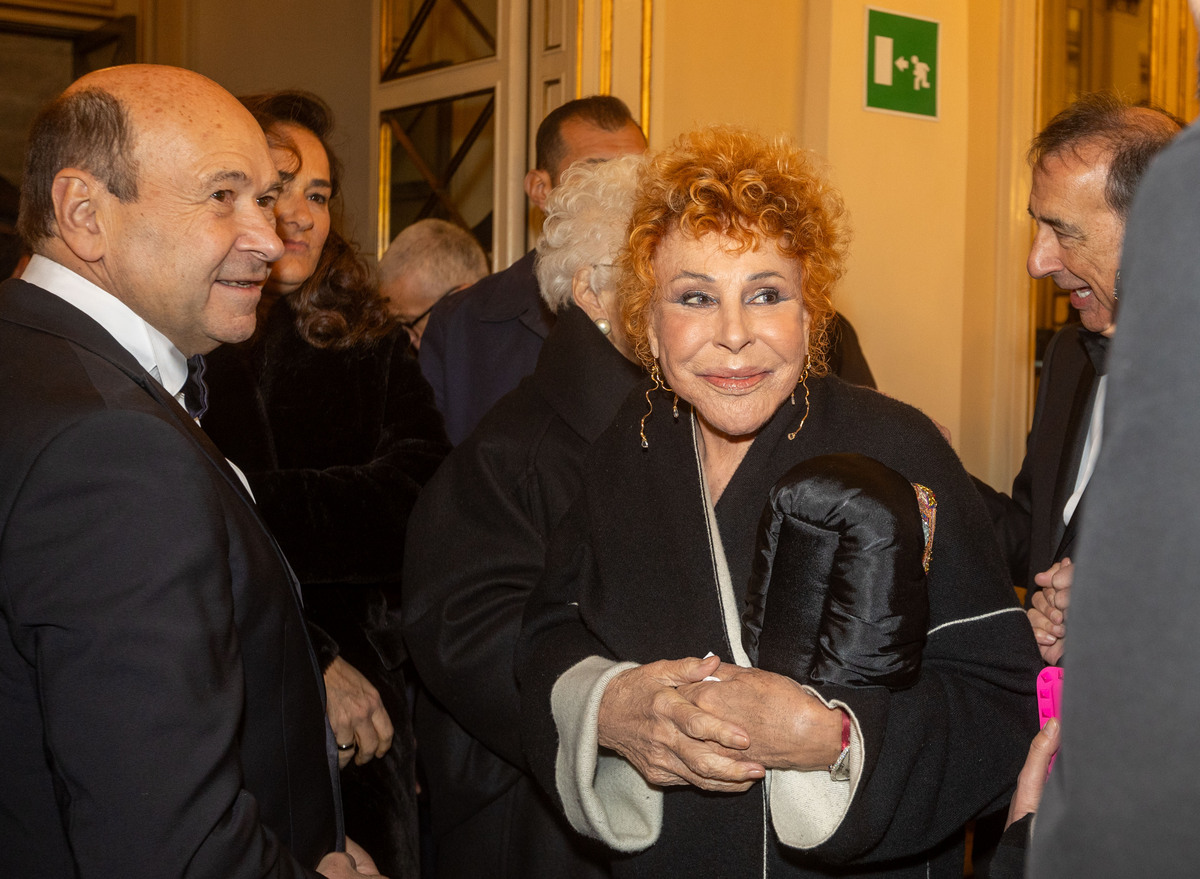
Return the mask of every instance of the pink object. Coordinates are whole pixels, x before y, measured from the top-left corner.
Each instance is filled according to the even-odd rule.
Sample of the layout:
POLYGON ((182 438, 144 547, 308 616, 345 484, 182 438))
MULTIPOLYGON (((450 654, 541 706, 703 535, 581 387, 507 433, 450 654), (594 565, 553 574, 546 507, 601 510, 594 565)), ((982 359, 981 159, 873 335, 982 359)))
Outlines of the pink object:
MULTIPOLYGON (((1052 718, 1061 718, 1061 695, 1063 671, 1061 667, 1048 666, 1039 673, 1036 688, 1039 712, 1039 728, 1044 727, 1047 721, 1052 718)), ((1051 758, 1047 772, 1047 776, 1054 765, 1057 754, 1051 758)))

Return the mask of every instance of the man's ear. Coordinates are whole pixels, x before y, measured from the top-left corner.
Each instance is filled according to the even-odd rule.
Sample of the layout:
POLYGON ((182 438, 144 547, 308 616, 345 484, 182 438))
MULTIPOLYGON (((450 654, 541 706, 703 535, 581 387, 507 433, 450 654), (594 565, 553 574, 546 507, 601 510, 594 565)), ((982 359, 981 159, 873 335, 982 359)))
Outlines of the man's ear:
POLYGON ((592 321, 602 318, 610 318, 598 293, 591 287, 592 267, 586 266, 577 270, 572 280, 572 298, 576 305, 587 314, 592 321))
POLYGON ((551 176, 547 171, 540 169, 535 169, 528 172, 524 179, 524 189, 530 201, 544 212, 546 199, 553 187, 551 176))
POLYGON ((87 171, 68 167, 57 173, 52 184, 52 198, 59 237, 76 256, 87 262, 97 262, 105 253, 105 230, 100 215, 100 199, 108 194, 107 187, 87 171))

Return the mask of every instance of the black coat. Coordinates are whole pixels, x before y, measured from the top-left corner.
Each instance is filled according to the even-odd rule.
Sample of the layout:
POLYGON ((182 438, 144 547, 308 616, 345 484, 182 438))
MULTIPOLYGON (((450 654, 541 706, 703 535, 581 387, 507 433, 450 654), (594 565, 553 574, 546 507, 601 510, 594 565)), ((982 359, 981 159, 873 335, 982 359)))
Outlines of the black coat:
POLYGON ((470 438, 449 456, 420 498, 409 530, 404 581, 404 632, 421 680, 437 702, 419 703, 417 728, 431 793, 439 877, 582 877, 605 874, 603 852, 574 833, 525 771, 513 657, 526 597, 541 575, 548 535, 578 491, 585 448, 601 433, 642 371, 603 339, 580 309, 571 307, 561 314, 542 351, 535 371, 493 409, 470 438))
POLYGON ((1073 493, 1099 378, 1082 342, 1084 335, 1096 335, 1074 324, 1058 331, 1046 348, 1035 413, 1022 466, 1013 483, 1010 497, 979 483, 1014 583, 1031 591, 1038 589, 1032 577, 1073 552, 1087 491, 1083 495, 1071 521, 1064 526, 1062 515, 1066 502, 1073 493))
POLYGON ((268 315, 261 333, 248 344, 218 349, 208 356, 209 411, 202 418, 204 429, 248 478, 262 515, 278 539, 303 586, 306 614, 323 669, 340 654, 379 690, 396 731, 391 754, 360 767, 352 763, 343 772, 348 831, 392 877, 413 875, 416 869, 415 810, 411 734, 401 666, 406 658, 399 629, 399 582, 403 556, 403 537, 416 496, 447 452, 442 424, 401 327, 376 343, 344 349, 316 349, 299 335, 290 305, 282 298, 268 315))
MULTIPOLYGON (((918 683, 909 689, 819 687, 821 695, 847 704, 863 733, 862 769, 845 815, 831 835, 805 850, 781 846, 773 830, 766 830, 771 876, 961 876, 961 829, 967 820, 1004 802, 1036 729, 1034 680, 1041 665, 1028 623, 1016 603, 994 545, 987 516, 959 461, 926 417, 904 404, 829 377, 810 379, 812 411, 794 442, 785 437, 800 421, 801 409, 785 404, 760 432, 716 505, 715 513, 734 589, 748 580, 759 516, 772 484, 795 463, 820 454, 850 451, 870 456, 934 491, 939 506, 929 579, 930 629, 918 683)), ((686 417, 673 422, 670 395, 658 392, 646 429, 650 448, 641 449, 638 428, 647 404, 637 389, 588 455, 582 492, 551 541, 546 576, 529 600, 518 660, 526 748, 532 769, 548 791, 558 792, 559 730, 551 714, 551 691, 566 672, 588 657, 600 657, 599 664, 733 653, 723 616, 691 428, 686 417)), ((740 795, 713 795, 687 787, 665 789, 661 835, 651 847, 614 863, 614 875, 659 877, 762 876, 764 785, 740 795)))
POLYGON ((0 795, 0 872, 1 876, 242 877, 311 877, 320 858, 337 844, 336 757, 327 747, 322 684, 303 626, 292 576, 235 474, 192 419, 112 336, 79 310, 31 284, 12 280, 0 287, 0 633, 0 740, 7 755, 0 795))
POLYGON ((534 269, 536 251, 531 251, 507 269, 484 278, 471 287, 443 298, 433 309, 422 337, 419 360, 423 373, 433 388, 437 407, 444 414, 448 436, 456 446, 464 440, 496 402, 534 370, 543 343, 556 319, 542 301, 534 269))

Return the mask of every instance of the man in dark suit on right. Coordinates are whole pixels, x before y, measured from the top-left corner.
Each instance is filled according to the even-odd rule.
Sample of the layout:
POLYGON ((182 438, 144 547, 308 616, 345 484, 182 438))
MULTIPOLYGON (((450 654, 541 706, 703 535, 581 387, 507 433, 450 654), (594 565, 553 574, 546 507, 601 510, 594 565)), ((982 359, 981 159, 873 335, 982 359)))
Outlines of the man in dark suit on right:
POLYGON ((306 635, 295 578, 256 512, 247 487, 195 422, 205 397, 186 360, 250 336, 267 265, 283 253, 271 212, 280 183, 260 127, 232 96, 203 76, 176 68, 132 64, 87 74, 50 105, 35 122, 26 163, 19 230, 35 252, 21 279, 0 284, 0 717, 0 743, 6 767, 0 790, 0 876, 245 879, 375 875, 374 864, 342 835, 335 748, 325 718, 321 676, 306 635))
POLYGON ((1181 129, 1180 121, 1158 109, 1128 106, 1112 96, 1097 94, 1082 98, 1058 114, 1034 140, 1029 155, 1034 175, 1028 210, 1037 225, 1028 260, 1028 273, 1035 278, 1051 277, 1058 287, 1068 292, 1082 324, 1066 326, 1052 338, 1046 349, 1034 417, 1022 468, 1014 481, 1011 497, 983 488, 1014 583, 1028 589, 1027 606, 1045 660, 1054 663, 1061 657, 1065 610, 1072 576, 1070 558, 1075 542, 1079 513, 1102 441, 1107 345, 1115 330, 1119 282, 1119 264, 1126 217, 1135 188, 1151 160, 1181 129))

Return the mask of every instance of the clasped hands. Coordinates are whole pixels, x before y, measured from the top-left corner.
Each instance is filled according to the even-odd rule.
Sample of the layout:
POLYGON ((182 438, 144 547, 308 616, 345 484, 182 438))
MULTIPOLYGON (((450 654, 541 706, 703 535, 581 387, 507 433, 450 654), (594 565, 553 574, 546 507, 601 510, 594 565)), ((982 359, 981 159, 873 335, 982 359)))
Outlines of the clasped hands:
POLYGON ((1065 558, 1035 576, 1035 583, 1040 589, 1032 595, 1032 605, 1027 614, 1043 659, 1048 664, 1057 664, 1061 659, 1065 647, 1066 619, 1074 573, 1074 566, 1069 558, 1065 558))
POLYGON ((605 690, 599 709, 599 744, 626 757, 649 782, 661 786, 690 784, 710 791, 743 792, 770 769, 824 769, 835 761, 841 749, 842 712, 827 707, 791 679, 771 672, 725 664, 715 656, 704 659, 663 660, 627 670, 614 677, 605 690), (717 681, 703 680, 716 675, 717 681))

